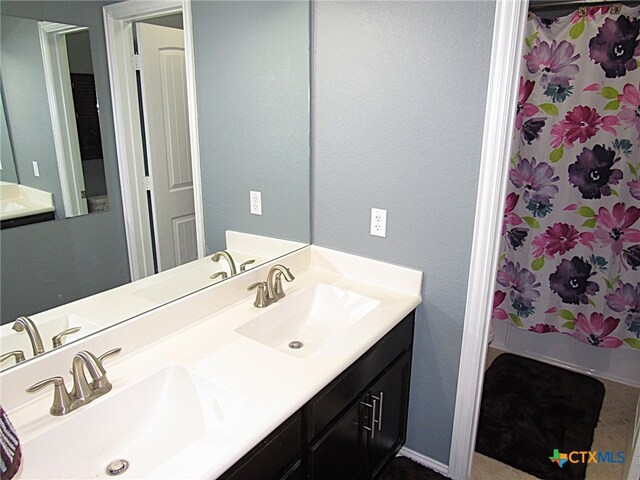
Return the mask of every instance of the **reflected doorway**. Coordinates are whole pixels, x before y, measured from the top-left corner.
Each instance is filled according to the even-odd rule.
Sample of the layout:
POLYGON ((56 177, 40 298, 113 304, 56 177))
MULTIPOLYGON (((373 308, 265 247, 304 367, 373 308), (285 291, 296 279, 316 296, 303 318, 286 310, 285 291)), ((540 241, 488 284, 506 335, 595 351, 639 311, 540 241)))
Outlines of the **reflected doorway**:
POLYGON ((182 26, 182 13, 134 22, 134 43, 144 159, 145 181, 149 219, 149 242, 153 248, 154 273, 158 273, 197 259, 197 246, 192 165, 190 150, 186 80, 184 37, 182 26))

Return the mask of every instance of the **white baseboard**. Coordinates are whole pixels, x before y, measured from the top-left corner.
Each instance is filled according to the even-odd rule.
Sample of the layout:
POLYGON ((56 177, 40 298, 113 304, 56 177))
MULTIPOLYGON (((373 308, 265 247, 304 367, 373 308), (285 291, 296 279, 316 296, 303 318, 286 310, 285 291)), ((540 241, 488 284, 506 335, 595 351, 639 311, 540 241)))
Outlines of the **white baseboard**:
POLYGON ((408 458, 422 465, 443 475, 449 477, 448 473, 449 469, 448 465, 446 465, 431 458, 426 456, 406 447, 402 447, 397 456, 403 456, 408 458))

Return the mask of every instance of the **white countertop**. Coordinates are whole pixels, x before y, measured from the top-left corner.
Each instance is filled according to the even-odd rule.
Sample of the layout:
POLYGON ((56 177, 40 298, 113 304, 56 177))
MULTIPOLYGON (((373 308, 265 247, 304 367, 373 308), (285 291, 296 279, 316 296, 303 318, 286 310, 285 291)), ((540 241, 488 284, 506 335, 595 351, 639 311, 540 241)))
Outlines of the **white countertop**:
POLYGON ((0 397, 24 445, 24 462, 39 461, 29 457, 28 441, 80 412, 108 399, 113 394, 170 365, 183 366, 239 396, 239 414, 228 417, 221 427, 229 434, 226 442, 205 446, 211 450, 206 456, 203 449, 191 449, 177 462, 166 462, 155 474, 172 477, 172 467, 177 469, 173 478, 214 478, 220 475, 304 404, 387 333, 420 303, 421 272, 315 247, 309 247, 282 258, 277 262, 289 266, 297 279, 285 285, 286 297, 279 302, 286 302, 314 285, 324 284, 341 288, 378 300, 380 304, 338 338, 306 357, 300 358, 285 354, 239 334, 234 330, 267 311, 253 307, 254 294, 245 290, 249 284, 264 278, 272 262, 221 284, 194 294, 88 339, 85 344, 75 344, 50 354, 50 358, 38 359, 0 375, 0 397), (32 400, 20 392, 9 393, 3 388, 24 389, 33 382, 54 374, 64 375, 74 353, 85 347, 97 354, 116 346, 123 346, 122 354, 104 362, 114 390, 89 405, 62 417, 48 415, 52 395, 51 390, 32 400), (183 315, 191 315, 191 322, 180 325, 170 334, 163 334, 163 325, 171 320, 180 324, 183 315), (149 335, 147 341, 132 337, 150 329, 153 324, 160 338, 149 335))
POLYGON ((22 185, 6 182, 0 182, 0 220, 6 220, 55 211, 53 203, 53 195, 50 193, 22 185))

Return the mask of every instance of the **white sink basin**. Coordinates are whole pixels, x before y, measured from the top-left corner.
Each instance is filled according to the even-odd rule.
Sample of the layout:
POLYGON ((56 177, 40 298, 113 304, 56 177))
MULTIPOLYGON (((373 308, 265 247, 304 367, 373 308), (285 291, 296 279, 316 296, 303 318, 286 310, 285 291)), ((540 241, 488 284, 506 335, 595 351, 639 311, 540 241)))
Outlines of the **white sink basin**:
POLYGON ((323 284, 319 284, 305 290, 294 296, 286 297, 274 305, 268 307, 262 315, 236 329, 236 332, 272 348, 296 357, 306 357, 312 354, 349 328, 379 305, 380 301, 336 287, 323 284), (292 349, 291 342, 301 342, 302 346, 296 343, 292 349))
POLYGON ((226 422, 241 412, 243 403, 241 397, 182 367, 170 366, 119 392, 115 383, 113 390, 90 404, 60 418, 61 423, 38 436, 23 443, 23 461, 17 479, 32 479, 113 478, 106 474, 106 465, 117 459, 126 459, 130 465, 127 471, 117 476, 122 479, 143 478, 183 478, 190 458, 203 455, 210 456, 232 437, 222 429, 226 422))
MULTIPOLYGON (((41 337, 46 352, 53 348, 52 338, 65 330, 75 327, 82 328, 75 334, 67 335, 62 338, 62 344, 81 338, 102 328, 79 316, 73 314, 57 316, 53 318, 42 320, 32 319, 36 325, 41 337)), ((29 337, 26 331, 17 332, 12 329, 13 322, 0 326, 0 353, 5 353, 16 350, 22 350, 27 358, 31 358, 33 354, 29 337)), ((3 362, 2 367, 6 367, 12 365, 11 361, 3 362)))

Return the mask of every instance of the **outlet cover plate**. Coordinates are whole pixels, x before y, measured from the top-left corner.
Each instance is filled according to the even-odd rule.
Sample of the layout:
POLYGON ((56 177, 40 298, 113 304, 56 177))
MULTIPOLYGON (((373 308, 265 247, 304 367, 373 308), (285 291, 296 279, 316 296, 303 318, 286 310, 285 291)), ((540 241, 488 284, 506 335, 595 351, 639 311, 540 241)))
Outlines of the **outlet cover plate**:
POLYGON ((373 208, 371 210, 371 219, 370 234, 373 236, 386 237, 387 210, 383 209, 373 208))
POLYGON ((250 191, 250 213, 256 215, 262 215, 262 211, 261 192, 257 191, 250 191))

